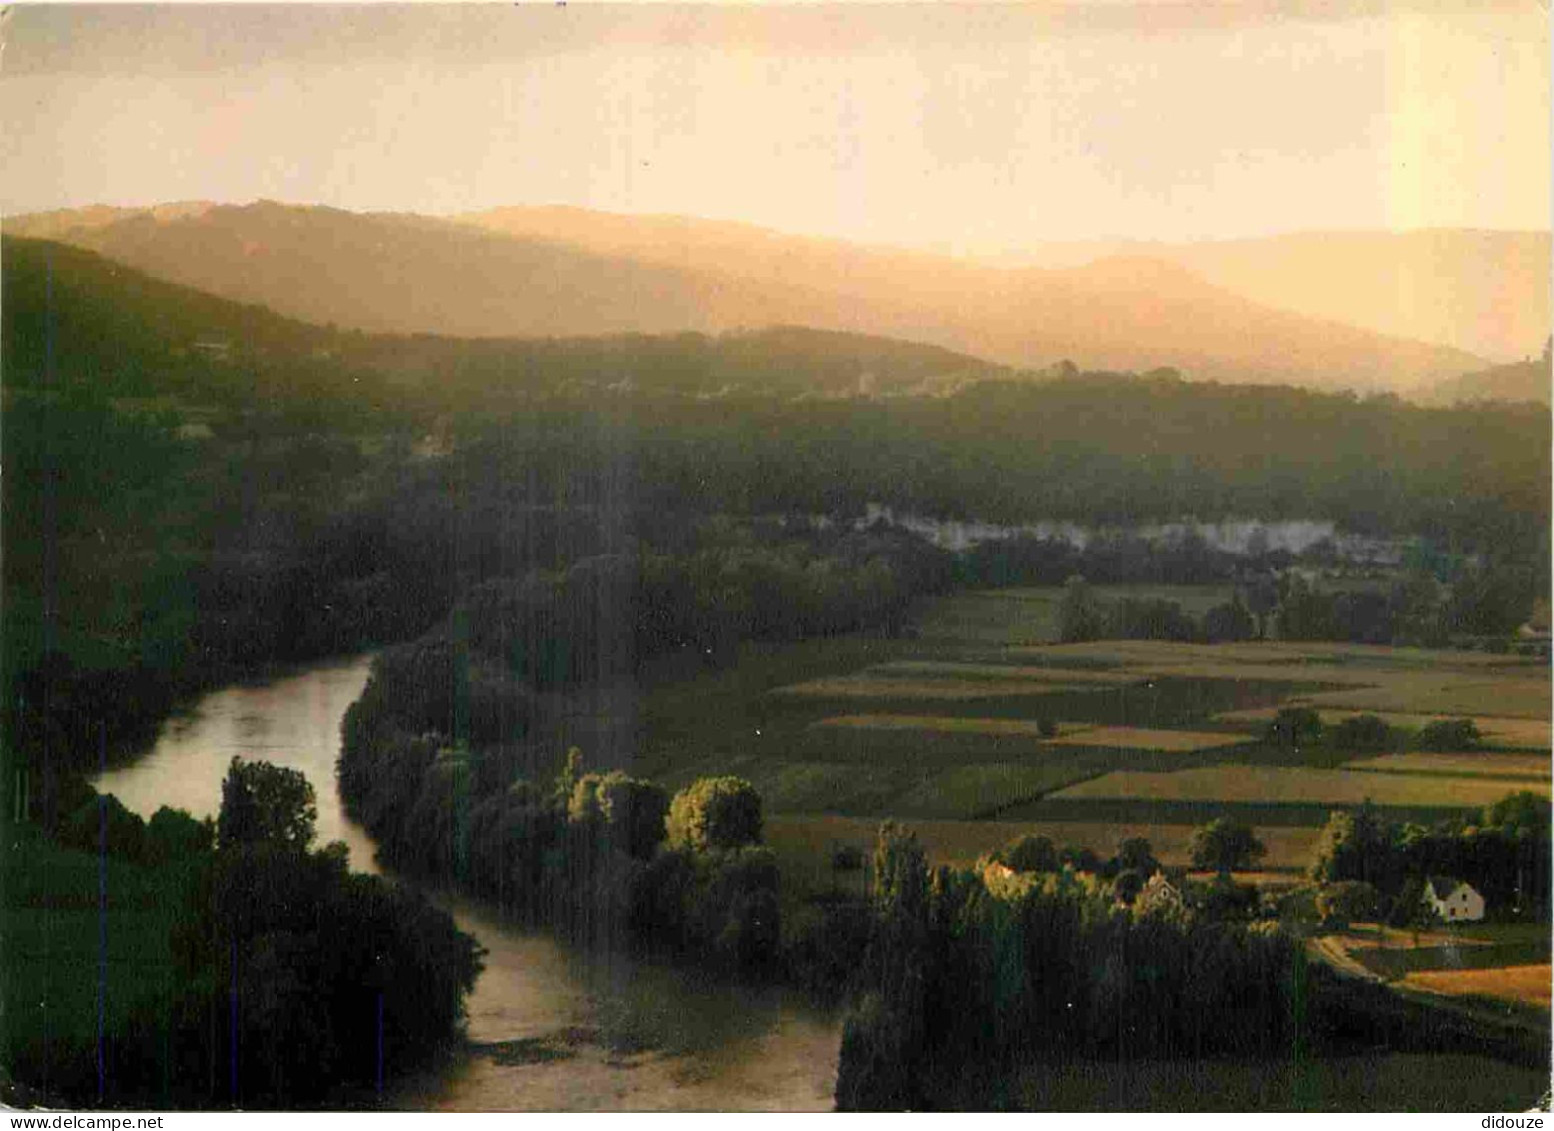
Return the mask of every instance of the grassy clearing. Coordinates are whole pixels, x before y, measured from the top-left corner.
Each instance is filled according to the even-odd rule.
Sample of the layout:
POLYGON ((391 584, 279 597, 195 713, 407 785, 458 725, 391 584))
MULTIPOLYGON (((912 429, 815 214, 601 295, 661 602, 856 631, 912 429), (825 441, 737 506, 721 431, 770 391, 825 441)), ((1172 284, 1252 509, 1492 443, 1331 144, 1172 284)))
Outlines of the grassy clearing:
POLYGON ((148 869, 109 858, 106 869, 107 910, 99 912, 100 860, 92 854, 59 848, 26 825, 9 829, 0 906, 0 1001, 4 1001, 4 1025, 0 1027, 0 1039, 13 1044, 44 1037, 85 1040, 95 1037, 100 993, 105 1023, 112 1029, 141 1000, 167 1000, 177 986, 168 935, 183 906, 184 877, 177 868, 148 869))
POLYGON ((1311 697, 1312 704, 1319 707, 1336 707, 1365 712, 1432 712, 1453 717, 1474 717, 1491 716, 1540 721, 1547 727, 1550 708, 1550 684, 1548 679, 1502 678, 1486 680, 1467 680, 1421 674, 1416 676, 1392 678, 1380 686, 1337 692, 1320 693, 1311 697))
POLYGON ((1531 1111, 1548 1089, 1548 1067, 1528 1068, 1481 1056, 1394 1053, 1273 1063, 1220 1060, 1138 1062, 1100 1065, 1083 1063, 1032 1066, 1019 1072, 1011 1083, 1011 1103, 1032 1111, 1348 1111, 1531 1111))
POLYGON ((775 689, 772 694, 827 699, 865 698, 901 701, 922 700, 964 700, 1048 695, 1058 692, 1086 692, 1105 689, 1092 684, 988 679, 949 678, 940 680, 910 680, 890 677, 876 678, 860 674, 804 682, 775 689))
POLYGON ((1529 779, 1532 785, 1546 788, 1551 774, 1551 766, 1548 757, 1472 753, 1446 754, 1411 752, 1359 759, 1344 763, 1342 769, 1364 772, 1442 774, 1457 776, 1511 779, 1529 779))
MULTIPOLYGON (((929 731, 942 733, 1020 736, 1039 738, 1041 733, 1041 722, 1030 720, 990 718, 880 714, 856 714, 828 717, 810 725, 817 727, 834 727, 892 731, 929 731)), ((1059 730, 1071 733, 1087 728, 1080 724, 1060 724, 1059 730)))
POLYGON ((973 761, 950 767, 896 766, 863 766, 818 762, 795 762, 738 769, 760 790, 771 811, 823 811, 862 816, 875 814, 917 818, 926 817, 970 818, 1044 794, 1101 771, 1094 767, 1065 760, 1055 763, 973 761))
MULTIPOLYGON (((1059 609, 1064 593, 1062 586, 967 591, 930 606, 919 619, 922 640, 962 644, 991 645, 1000 647, 1030 645, 1056 641, 1059 636, 1059 609)), ((1142 599, 1163 599, 1179 603, 1185 611, 1200 616, 1213 606, 1229 602, 1233 590, 1227 586, 1104 585, 1092 587, 1101 600, 1111 601, 1126 597, 1142 599)))
POLYGON ((1550 686, 1547 665, 1481 654, 1352 646, 1282 646, 1275 644, 1200 645, 1150 641, 1105 641, 1053 647, 1010 649, 1010 654, 1023 660, 1108 662, 1120 673, 1159 677, 1237 679, 1255 673, 1256 678, 1306 682, 1322 685, 1308 696, 1312 705, 1363 712, 1394 712, 1438 715, 1499 717, 1548 722, 1550 715, 1550 686))
POLYGON ((891 677, 920 675, 946 678, 987 679, 1086 684, 1126 685, 1139 682, 1139 678, 1101 669, 948 661, 913 661, 893 661, 868 669, 868 674, 891 677))
POLYGON ((1480 997, 1531 1004, 1549 1008, 1551 1000, 1551 980, 1554 976, 1548 963, 1491 968, 1421 971, 1409 973, 1403 978, 1404 984, 1446 995, 1480 997))
POLYGON ((1260 641, 1214 644, 1191 644, 1146 640, 1108 640, 1048 647, 1011 648, 1012 655, 1050 658, 1066 654, 1108 657, 1114 664, 1145 665, 1156 662, 1175 663, 1197 660, 1213 663, 1233 663, 1241 666, 1270 665, 1324 666, 1346 669, 1357 681, 1378 670, 1460 671, 1481 676, 1497 672, 1528 674, 1547 671, 1547 662, 1531 658, 1475 652, 1340 643, 1260 641))
POLYGON ((1129 727, 1099 726, 1075 730, 1050 740, 1050 745, 1128 749, 1143 749, 1168 752, 1192 752, 1242 744, 1245 740, 1243 735, 1129 727))
MULTIPOLYGON (((1416 973, 1472 971, 1486 971, 1548 962, 1550 955, 1549 937, 1510 943, 1494 943, 1440 936, 1444 933, 1437 930, 1432 939, 1421 939, 1422 945, 1355 946, 1352 940, 1345 940, 1348 953, 1374 972, 1391 980, 1416 973), (1424 945, 1429 942, 1439 942, 1445 945, 1424 945)), ((1397 933, 1388 932, 1390 942, 1402 942, 1397 933)))
POLYGON ((1281 804, 1359 805, 1367 799, 1380 806, 1456 807, 1478 809, 1503 797, 1509 792, 1505 782, 1398 774, 1363 774, 1347 771, 1299 767, 1222 764, 1168 772, 1119 771, 1069 787, 1052 796, 1051 801, 1104 799, 1281 804))
MULTIPOLYGON (((1321 802, 1194 800, 1175 800, 1159 798, 1079 798, 1048 795, 1039 800, 1015 806, 999 814, 1001 820, 1042 822, 1080 822, 1110 824, 1178 824, 1197 825, 1228 816, 1260 829, 1276 827, 1306 827, 1319 831, 1336 806, 1321 802)), ((1389 819, 1428 825, 1462 817, 1467 810, 1461 805, 1388 805, 1389 819)))

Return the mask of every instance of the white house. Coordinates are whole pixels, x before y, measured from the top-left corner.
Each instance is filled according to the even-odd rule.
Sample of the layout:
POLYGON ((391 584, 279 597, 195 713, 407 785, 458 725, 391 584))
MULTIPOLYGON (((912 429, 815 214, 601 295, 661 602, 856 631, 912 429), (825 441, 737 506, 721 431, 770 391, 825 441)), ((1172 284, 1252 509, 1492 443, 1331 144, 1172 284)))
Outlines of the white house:
POLYGON ((1467 921, 1471 922, 1483 920, 1485 905, 1483 897, 1470 884, 1451 878, 1432 876, 1426 878, 1421 900, 1444 922, 1467 921))

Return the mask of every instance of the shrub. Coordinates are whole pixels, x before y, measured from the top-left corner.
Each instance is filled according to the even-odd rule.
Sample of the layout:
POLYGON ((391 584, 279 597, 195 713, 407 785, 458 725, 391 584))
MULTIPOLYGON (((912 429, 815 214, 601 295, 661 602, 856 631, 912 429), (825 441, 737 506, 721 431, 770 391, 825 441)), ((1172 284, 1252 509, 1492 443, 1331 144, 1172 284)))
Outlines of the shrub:
POLYGON ((67 846, 95 854, 105 848, 107 854, 135 862, 144 862, 147 853, 146 824, 140 816, 130 811, 112 794, 96 796, 73 811, 61 826, 58 839, 67 846))
POLYGON ((1001 853, 1002 862, 1016 872, 1053 872, 1059 869, 1060 863, 1054 843, 1045 836, 1024 835, 1011 842, 1001 853))
POLYGON ((1426 725, 1419 733, 1418 744, 1422 750, 1447 752, 1476 749, 1482 737, 1473 720, 1464 718, 1449 720, 1436 720, 1426 725))
POLYGON ((152 817, 146 827, 146 852, 148 862, 155 864, 184 861, 201 856, 214 846, 214 828, 212 823, 199 821, 185 811, 163 806, 152 817))
POLYGON ((1310 707, 1297 706, 1281 708, 1275 718, 1271 720, 1265 732, 1266 740, 1277 744, 1294 746, 1306 742, 1314 742, 1322 736, 1323 726, 1319 713, 1310 707))
POLYGON ((665 818, 669 803, 664 790, 651 782, 632 778, 620 771, 613 771, 607 774, 587 773, 578 780, 568 801, 567 817, 570 824, 596 824, 602 837, 614 848, 641 859, 649 857, 665 835, 665 818))
POLYGON ((1216 870, 1223 874, 1253 864, 1265 854, 1265 847, 1255 836, 1251 827, 1230 818, 1221 817, 1194 831, 1190 846, 1192 863, 1195 868, 1216 870))
POLYGON ((1390 728, 1384 720, 1374 714, 1365 714, 1345 719, 1331 729, 1330 742, 1339 749, 1368 751, 1385 749, 1390 745, 1392 733, 1390 728))
POLYGON ((1378 890, 1371 884, 1360 881, 1348 881, 1325 885, 1316 895, 1317 912, 1326 926, 1346 926, 1351 922, 1369 917, 1375 913, 1378 900, 1378 890))
POLYGON ((670 845, 700 851, 737 848, 761 843, 763 822, 760 796, 749 782, 735 777, 701 778, 676 795, 669 808, 667 830, 670 845))

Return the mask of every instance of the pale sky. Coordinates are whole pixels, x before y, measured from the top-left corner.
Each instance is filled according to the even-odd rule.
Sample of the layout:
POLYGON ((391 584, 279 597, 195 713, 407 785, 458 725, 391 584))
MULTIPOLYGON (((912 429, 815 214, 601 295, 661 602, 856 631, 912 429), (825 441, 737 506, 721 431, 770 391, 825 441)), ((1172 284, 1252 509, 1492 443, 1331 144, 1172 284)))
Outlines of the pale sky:
POLYGON ((0 207, 12 213, 97 203, 135 205, 195 199, 240 203, 258 199, 440 214, 512 204, 566 204, 612 211, 701 215, 868 241, 990 251, 1061 238, 1202 239, 1309 230, 1448 227, 1547 229, 1550 225, 1550 17, 1540 1, 1084 0, 1028 5, 856 4, 763 7, 573 4, 385 7, 13 7, 5 18, 0 90, 0 207))

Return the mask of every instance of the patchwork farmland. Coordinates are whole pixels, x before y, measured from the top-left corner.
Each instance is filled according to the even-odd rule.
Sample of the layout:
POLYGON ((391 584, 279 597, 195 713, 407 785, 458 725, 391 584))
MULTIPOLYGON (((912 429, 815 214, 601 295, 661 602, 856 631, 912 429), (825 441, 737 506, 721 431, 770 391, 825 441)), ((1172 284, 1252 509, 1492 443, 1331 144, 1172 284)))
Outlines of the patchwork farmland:
MULTIPOLYGON (((1291 876, 1303 870, 1328 811, 1369 801, 1399 818, 1429 821, 1471 813, 1517 789, 1549 790, 1550 683, 1547 661, 1511 655, 1321 643, 1255 642, 1215 645, 1126 640, 1055 644, 1057 590, 1019 589, 966 593, 933 602, 919 611, 917 635, 748 646, 732 671, 665 670, 641 703, 642 772, 677 785, 709 771, 751 779, 765 799, 771 839, 789 872, 829 884, 829 854, 839 843, 867 849, 882 818, 907 819, 936 859, 967 862, 1029 831, 1106 853, 1124 836, 1146 835, 1166 862, 1184 862, 1192 828, 1221 814, 1247 821, 1270 848, 1263 870, 1291 876), (1268 722, 1290 705, 1309 707, 1331 728, 1361 714, 1378 714, 1390 729, 1386 750, 1353 750, 1327 739, 1293 745, 1268 739, 1268 722), (1473 750, 1419 752, 1417 734, 1433 720, 1472 717, 1484 740, 1473 750)), ((1171 590, 1171 598, 1208 604, 1222 593, 1171 590)), ((1142 593, 1134 587, 1102 590, 1109 597, 1142 593)))

